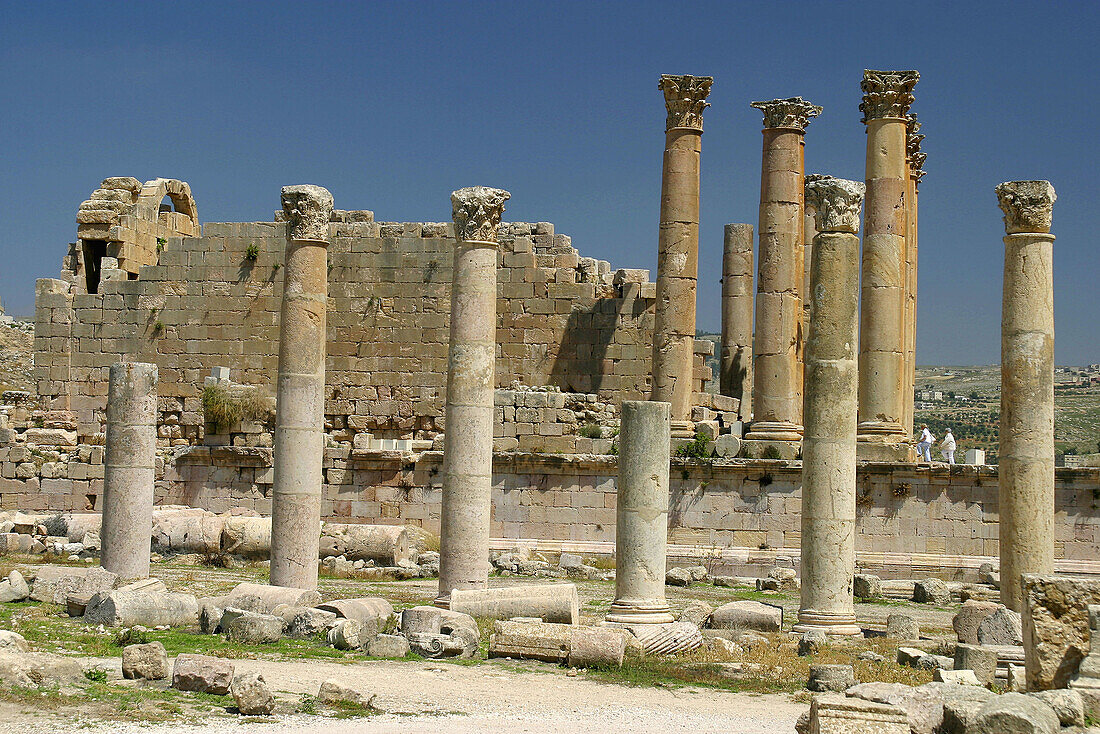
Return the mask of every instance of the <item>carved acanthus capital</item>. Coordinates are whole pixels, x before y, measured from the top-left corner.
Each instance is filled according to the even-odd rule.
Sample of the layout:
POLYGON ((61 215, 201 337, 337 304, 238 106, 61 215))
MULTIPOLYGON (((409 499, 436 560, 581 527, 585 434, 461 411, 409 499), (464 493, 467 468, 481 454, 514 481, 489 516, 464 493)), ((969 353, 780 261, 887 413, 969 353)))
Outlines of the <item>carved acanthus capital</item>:
POLYGON ((860 225, 860 215, 866 187, 864 183, 820 175, 808 176, 805 186, 806 207, 814 209, 816 228, 819 233, 828 232, 837 232, 858 233, 860 225))
POLYGON ((333 196, 326 188, 313 185, 294 185, 281 188, 281 203, 288 225, 288 237, 293 240, 328 241, 328 228, 334 206, 333 196))
POLYGON ((713 82, 713 77, 706 77, 687 75, 662 75, 657 86, 664 94, 667 112, 666 123, 666 131, 676 128, 686 128, 702 130, 703 122, 703 111, 710 105, 706 100, 713 82))
POLYGON ((456 238, 459 242, 473 242, 496 243, 498 232, 504 209, 504 204, 510 197, 510 193, 504 190, 480 186, 463 188, 453 192, 451 196, 456 238))
POLYGON ((1004 213, 1004 222, 1006 234, 1028 233, 1049 233, 1052 222, 1052 209, 1057 196, 1050 181, 1040 180, 1038 181, 1017 181, 1000 183, 995 189, 1000 207, 1004 213))
POLYGON ((762 110, 764 119, 763 125, 765 129, 778 128, 793 129, 803 133, 811 118, 816 117, 822 112, 823 108, 805 101, 800 97, 784 99, 775 99, 768 101, 751 102, 752 107, 762 110))
POLYGON ((864 94, 860 109, 863 114, 862 122, 866 123, 872 120, 886 118, 906 118, 910 106, 915 99, 912 91, 919 79, 919 74, 916 70, 890 71, 865 70, 861 88, 864 94))

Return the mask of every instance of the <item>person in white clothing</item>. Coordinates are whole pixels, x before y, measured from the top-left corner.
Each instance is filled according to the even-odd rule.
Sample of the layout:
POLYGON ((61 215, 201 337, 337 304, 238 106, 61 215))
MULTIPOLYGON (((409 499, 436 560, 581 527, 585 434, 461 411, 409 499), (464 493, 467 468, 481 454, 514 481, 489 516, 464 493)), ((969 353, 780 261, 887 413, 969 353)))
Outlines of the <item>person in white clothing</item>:
POLYGON ((941 453, 947 463, 954 465, 954 456, 956 448, 956 442, 950 429, 948 428, 942 441, 941 442, 941 453))
POLYGON ((927 424, 921 426, 922 432, 917 446, 918 454, 926 461, 931 462, 930 448, 936 439, 929 430, 927 424))

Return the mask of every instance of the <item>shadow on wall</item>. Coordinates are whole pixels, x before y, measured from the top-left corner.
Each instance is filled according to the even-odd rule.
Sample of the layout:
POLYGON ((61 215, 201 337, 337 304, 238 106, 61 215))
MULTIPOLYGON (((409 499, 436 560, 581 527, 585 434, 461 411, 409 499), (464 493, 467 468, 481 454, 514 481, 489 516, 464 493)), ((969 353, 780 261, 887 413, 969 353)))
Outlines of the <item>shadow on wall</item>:
POLYGON ((630 315, 623 318, 635 323, 647 309, 643 299, 600 298, 588 309, 574 308, 568 318, 550 375, 550 383, 567 392, 588 393, 598 393, 603 385, 608 348, 614 340, 620 316, 620 309, 630 311, 630 315))

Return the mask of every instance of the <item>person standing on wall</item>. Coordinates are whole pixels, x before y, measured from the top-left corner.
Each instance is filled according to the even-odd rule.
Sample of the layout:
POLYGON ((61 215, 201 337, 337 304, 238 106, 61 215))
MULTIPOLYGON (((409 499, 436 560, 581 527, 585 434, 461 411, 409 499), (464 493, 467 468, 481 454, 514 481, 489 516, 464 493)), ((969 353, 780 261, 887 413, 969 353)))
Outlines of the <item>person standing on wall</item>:
POLYGON ((922 432, 916 448, 920 457, 926 461, 931 462, 930 448, 936 439, 929 430, 927 425, 923 424, 921 427, 922 432))
POLYGON ((948 428, 941 443, 941 453, 945 461, 952 465, 955 463, 954 457, 956 448, 956 442, 950 428, 948 428))

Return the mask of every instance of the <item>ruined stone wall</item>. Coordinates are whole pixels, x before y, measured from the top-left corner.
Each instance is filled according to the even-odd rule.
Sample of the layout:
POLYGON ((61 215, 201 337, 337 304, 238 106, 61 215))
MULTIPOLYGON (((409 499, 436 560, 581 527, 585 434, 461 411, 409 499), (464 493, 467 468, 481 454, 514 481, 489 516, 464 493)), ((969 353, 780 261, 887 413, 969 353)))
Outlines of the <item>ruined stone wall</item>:
MULTIPOLYGON (((179 444, 196 442, 204 435, 200 399, 203 381, 213 367, 230 367, 233 382, 272 390, 276 370, 285 226, 279 222, 207 223, 200 237, 166 237, 153 265, 137 268, 137 279, 106 279, 94 295, 83 291, 77 262, 68 257, 61 280, 39 280, 36 299, 36 375, 38 392, 49 408, 75 411, 83 437, 101 430, 109 365, 120 360, 154 362, 160 370, 161 417, 175 427, 165 437, 179 444)), ((336 212, 329 251, 329 331, 326 397, 327 427, 337 441, 352 442, 355 433, 368 431, 390 438, 429 438, 441 428, 446 375, 453 237, 451 223, 376 223, 369 212, 336 212)), ((608 263, 582 257, 549 223, 502 225, 498 281, 497 384, 553 385, 567 392, 594 393, 615 403, 648 395, 655 288, 644 269, 611 271, 608 263)), ((701 342, 696 357, 696 391, 711 377, 703 361, 712 345, 701 342)))
MULTIPOLYGON (((864 558, 871 554, 928 555, 941 558, 998 555, 997 467, 861 464, 858 471, 857 548, 864 558)), ((797 461, 694 461, 674 459, 670 479, 670 540, 671 544, 714 549, 733 547, 796 553, 800 545, 801 467, 797 461)), ((530 539, 553 542, 614 543, 617 460, 615 456, 496 453, 491 534, 495 538, 530 539)), ((438 533, 442 485, 440 452, 410 453, 331 448, 326 451, 322 517, 330 521, 417 525, 438 533)), ((271 449, 197 446, 176 448, 157 461, 156 503, 183 504, 221 512, 240 505, 270 515, 271 449)), ((0 508, 34 511, 97 511, 102 493, 103 447, 83 445, 60 450, 0 448, 0 508)), ((1066 469, 1057 469, 1055 533, 1056 558, 1091 562, 1100 556, 1100 468, 1066 469)))

